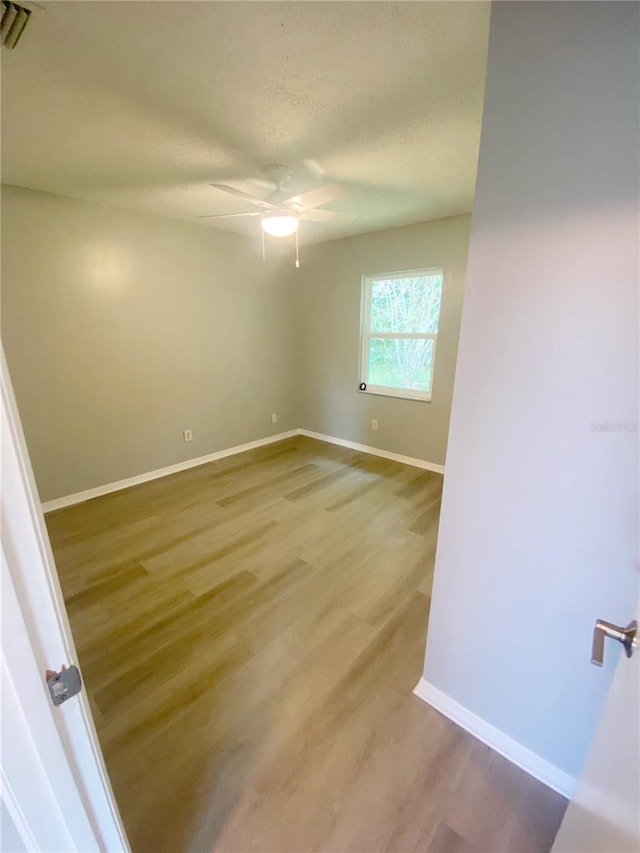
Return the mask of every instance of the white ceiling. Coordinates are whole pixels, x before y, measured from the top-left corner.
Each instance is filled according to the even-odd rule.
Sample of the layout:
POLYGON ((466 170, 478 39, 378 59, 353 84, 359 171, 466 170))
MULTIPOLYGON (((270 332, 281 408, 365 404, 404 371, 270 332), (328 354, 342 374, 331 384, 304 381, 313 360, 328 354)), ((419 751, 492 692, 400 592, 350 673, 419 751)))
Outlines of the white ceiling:
MULTIPOLYGON (((300 239, 310 242, 462 213, 471 210, 479 142, 488 34, 489 2, 146 2, 46 2, 36 9, 16 51, 2 49, 2 182, 191 221, 198 215, 256 209, 208 186, 209 181, 224 182, 264 197, 269 189, 259 183, 261 165, 282 162, 294 170, 293 193, 336 181, 345 185, 346 195, 326 207, 358 214, 353 224, 303 224, 300 239)), ((256 219, 236 219, 203 226, 255 233, 256 219)))

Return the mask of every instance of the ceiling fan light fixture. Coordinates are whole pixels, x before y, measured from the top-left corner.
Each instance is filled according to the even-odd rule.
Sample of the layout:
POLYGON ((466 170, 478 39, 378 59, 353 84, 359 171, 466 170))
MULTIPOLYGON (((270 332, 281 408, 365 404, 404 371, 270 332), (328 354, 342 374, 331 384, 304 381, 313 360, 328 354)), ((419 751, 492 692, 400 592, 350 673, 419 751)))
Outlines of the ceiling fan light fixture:
POLYGON ((278 237, 285 237, 293 235, 298 230, 299 224, 299 218, 295 215, 289 212, 285 213, 270 212, 262 217, 261 223, 263 231, 271 236, 278 237))

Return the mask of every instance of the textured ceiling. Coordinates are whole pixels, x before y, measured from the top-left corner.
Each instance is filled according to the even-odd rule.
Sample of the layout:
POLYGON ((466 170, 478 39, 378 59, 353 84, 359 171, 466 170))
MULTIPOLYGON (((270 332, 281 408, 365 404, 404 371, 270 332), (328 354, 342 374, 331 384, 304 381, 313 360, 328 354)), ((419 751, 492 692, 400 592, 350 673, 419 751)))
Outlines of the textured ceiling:
MULTIPOLYGON (((260 182, 260 166, 280 162, 294 169, 291 191, 300 192, 328 182, 341 182, 346 195, 326 207, 358 214, 348 225, 303 224, 300 239, 310 242, 457 214, 471 210, 479 142, 488 34, 489 2, 169 2, 85 2, 45 2, 36 9, 16 51, 2 49, 2 176, 3 182, 188 220, 200 215, 256 209, 207 186, 210 181, 229 182, 246 191, 265 196, 269 188, 260 182)), ((202 225, 255 233, 256 219, 202 225)))

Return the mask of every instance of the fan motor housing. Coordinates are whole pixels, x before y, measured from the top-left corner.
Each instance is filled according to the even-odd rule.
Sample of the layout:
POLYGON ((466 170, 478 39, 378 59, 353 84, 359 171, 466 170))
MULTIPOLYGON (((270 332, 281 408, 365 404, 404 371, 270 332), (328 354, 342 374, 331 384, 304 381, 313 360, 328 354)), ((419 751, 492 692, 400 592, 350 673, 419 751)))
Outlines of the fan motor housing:
POLYGON ((263 167, 262 170, 263 174, 280 189, 285 186, 290 182, 292 175, 292 170, 282 164, 272 164, 263 167))

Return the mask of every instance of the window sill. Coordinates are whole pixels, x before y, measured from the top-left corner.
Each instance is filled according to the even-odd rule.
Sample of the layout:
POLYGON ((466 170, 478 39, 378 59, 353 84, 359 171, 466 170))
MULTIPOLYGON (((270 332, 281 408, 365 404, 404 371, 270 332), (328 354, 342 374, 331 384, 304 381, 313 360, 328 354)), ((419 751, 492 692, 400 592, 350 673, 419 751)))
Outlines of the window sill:
POLYGON ((394 393, 390 391, 376 390, 371 390, 367 389, 365 390, 357 389, 357 393, 365 395, 387 397, 402 400, 406 400, 414 402, 427 403, 431 403, 433 397, 429 396, 412 396, 407 393, 394 393))

